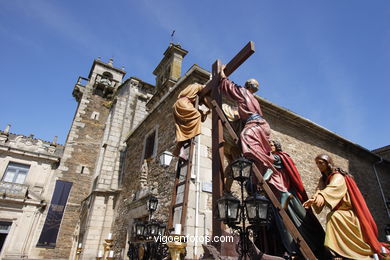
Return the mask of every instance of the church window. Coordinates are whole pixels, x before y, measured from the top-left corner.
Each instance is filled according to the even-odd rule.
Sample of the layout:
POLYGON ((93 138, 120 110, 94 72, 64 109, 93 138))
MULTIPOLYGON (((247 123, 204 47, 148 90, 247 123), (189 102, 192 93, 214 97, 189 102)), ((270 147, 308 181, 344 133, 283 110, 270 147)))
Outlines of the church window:
POLYGON ((2 181, 7 182, 22 184, 24 184, 28 172, 30 167, 29 165, 19 164, 20 163, 9 162, 9 163, 3 177, 2 181))
POLYGON ((103 73, 103 77, 105 78, 112 79, 113 77, 113 76, 109 71, 108 73, 107 71, 103 73))
POLYGON ((99 118, 99 114, 100 116, 99 112, 94 111, 93 113, 92 111, 91 118, 91 119, 96 120, 100 119, 99 118))
POLYGON ((156 128, 147 134, 144 141, 144 147, 142 161, 145 159, 148 159, 156 156, 157 150, 157 126, 156 128))

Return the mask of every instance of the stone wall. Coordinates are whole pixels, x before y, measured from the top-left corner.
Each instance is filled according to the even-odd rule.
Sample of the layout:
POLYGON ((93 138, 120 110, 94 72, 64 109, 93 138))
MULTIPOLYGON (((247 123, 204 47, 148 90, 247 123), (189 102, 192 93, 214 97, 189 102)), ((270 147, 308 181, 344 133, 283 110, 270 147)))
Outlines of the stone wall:
MULTIPOLYGON (((279 107, 265 100, 260 99, 265 118, 269 121, 274 139, 281 141, 284 151, 290 154, 301 174, 303 182, 310 197, 315 192, 320 174, 313 159, 320 153, 326 153, 333 157, 335 164, 351 172, 354 176, 378 225, 381 239, 385 238, 383 228, 388 220, 375 173, 373 169, 373 164, 378 161, 377 157, 369 151, 340 137, 321 127, 285 109, 279 107)), ((175 129, 171 108, 176 99, 177 94, 172 93, 153 111, 129 137, 127 141, 127 148, 125 160, 125 171, 126 175, 122 192, 118 201, 114 229, 117 251, 125 247, 128 223, 132 216, 128 215, 128 206, 131 202, 136 191, 140 189, 140 169, 142 162, 143 141, 146 133, 157 127, 158 131, 158 137, 157 156, 166 150, 172 151, 175 145, 174 140, 175 129)), ((155 217, 166 222, 168 216, 168 212, 173 185, 176 160, 172 162, 169 168, 165 169, 160 166, 156 157, 148 161, 149 173, 147 180, 149 187, 155 191, 159 200, 159 207, 155 217)), ((389 164, 382 164, 376 168, 383 188, 389 185, 389 164)), ((201 129, 206 141, 208 137, 211 144, 211 138, 203 133, 211 131, 206 126, 201 129)), ((327 211, 325 211, 318 217, 324 225, 327 211)), ((207 203, 211 209, 211 199, 207 203)), ((204 166, 207 172, 211 167, 204 166)), ((204 149, 211 149, 206 145, 204 149)), ((387 189, 384 194, 388 196, 387 189)), ((209 158, 211 153, 207 151, 209 158)), ((175 93, 180 90, 176 89, 175 93)))
MULTIPOLYGON (((273 137, 281 142, 284 151, 290 154, 296 165, 301 175, 304 186, 308 193, 309 197, 315 192, 321 174, 315 164, 314 159, 319 153, 326 153, 332 157, 336 165, 351 173, 354 177, 373 215, 378 227, 381 239, 384 240, 384 226, 390 222, 388 217, 374 169, 374 163, 380 161, 378 157, 366 149, 350 142, 335 134, 287 110, 274 105, 265 100, 260 100, 265 116, 271 127, 273 137)), ((390 196, 388 189, 390 182, 390 166, 387 162, 377 166, 377 171, 381 185, 384 190, 385 196, 390 196)), ((323 225, 325 224, 327 210, 318 216, 323 225)))
POLYGON ((124 163, 124 178, 122 191, 118 200, 118 206, 116 210, 116 218, 113 226, 114 240, 116 243, 117 252, 121 251, 125 247, 128 223, 135 216, 129 216, 130 206, 136 192, 141 190, 140 176, 141 170, 145 136, 154 129, 157 129, 158 141, 155 154, 156 156, 148 161, 148 169, 147 184, 150 190, 154 192, 159 201, 159 205, 157 211, 153 214, 154 218, 166 222, 168 218, 176 167, 177 159, 173 160, 168 168, 163 168, 159 163, 159 156, 164 150, 172 151, 175 146, 175 126, 172 111, 172 106, 175 101, 178 94, 182 89, 191 83, 196 82, 205 82, 208 78, 208 73, 203 71, 201 75, 196 74, 199 69, 195 66, 187 76, 181 79, 177 86, 170 91, 147 117, 129 136, 127 140, 127 148, 124 163))
POLYGON ((106 121, 110 107, 110 102, 103 98, 92 93, 94 81, 93 76, 87 85, 84 93, 81 99, 72 125, 66 143, 64 153, 61 163, 58 169, 60 178, 58 179, 74 183, 72 187, 65 210, 57 240, 56 249, 47 249, 41 250, 41 257, 48 258, 69 258, 72 246, 76 243, 75 240, 76 237, 75 230, 79 218, 81 202, 87 197, 90 191, 96 162, 100 148, 106 121), (98 113, 98 117, 93 116, 94 111, 98 113))

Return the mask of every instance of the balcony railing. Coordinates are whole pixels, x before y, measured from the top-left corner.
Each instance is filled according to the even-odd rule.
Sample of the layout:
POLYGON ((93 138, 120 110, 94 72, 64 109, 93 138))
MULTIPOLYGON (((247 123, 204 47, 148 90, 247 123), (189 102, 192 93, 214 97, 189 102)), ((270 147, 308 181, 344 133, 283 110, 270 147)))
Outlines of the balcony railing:
POLYGON ((77 83, 76 84, 76 85, 85 86, 89 81, 89 79, 85 78, 80 76, 78 79, 77 83))
POLYGON ((0 196, 5 197, 21 198, 25 198, 28 190, 28 185, 21 184, 15 183, 5 182, 1 181, 0 184, 0 196))

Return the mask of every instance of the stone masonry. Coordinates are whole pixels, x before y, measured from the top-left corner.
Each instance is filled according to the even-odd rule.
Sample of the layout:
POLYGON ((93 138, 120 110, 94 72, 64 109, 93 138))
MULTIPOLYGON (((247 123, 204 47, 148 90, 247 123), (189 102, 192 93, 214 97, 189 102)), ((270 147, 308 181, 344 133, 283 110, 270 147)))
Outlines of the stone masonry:
POLYGON ((81 202, 88 196, 92 183, 96 165, 96 161, 99 153, 107 119, 112 102, 109 95, 110 88, 115 89, 124 76, 125 72, 115 68, 110 63, 106 64, 98 60, 95 60, 88 78, 83 86, 80 81, 76 85, 73 93, 76 99, 79 103, 65 146, 64 154, 58 169, 59 179, 72 182, 73 184, 65 210, 57 240, 56 248, 42 250, 41 256, 45 258, 67 259, 71 254, 71 249, 77 241, 75 239, 75 229, 79 218, 81 202), (103 73, 108 73, 106 77, 106 81, 102 80, 103 73), (101 92, 95 92, 99 86, 101 92))

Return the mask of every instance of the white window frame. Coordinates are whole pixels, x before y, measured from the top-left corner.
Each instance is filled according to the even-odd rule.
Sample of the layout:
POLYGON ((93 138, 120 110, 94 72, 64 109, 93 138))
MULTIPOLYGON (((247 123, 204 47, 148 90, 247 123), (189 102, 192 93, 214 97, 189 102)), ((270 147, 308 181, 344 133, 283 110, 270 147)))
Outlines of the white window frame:
POLYGON ((20 184, 24 184, 27 178, 28 173, 30 169, 30 165, 13 162, 9 162, 7 167, 3 175, 2 180, 3 182, 7 182, 20 184), (10 169, 16 169, 16 172, 11 181, 8 179, 7 181, 7 177, 10 169), (19 175, 25 175, 23 181, 24 182, 17 182, 19 175), (26 173, 21 173, 24 172, 26 173))

